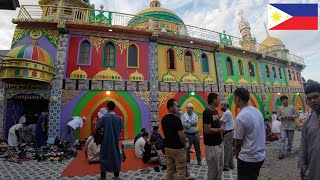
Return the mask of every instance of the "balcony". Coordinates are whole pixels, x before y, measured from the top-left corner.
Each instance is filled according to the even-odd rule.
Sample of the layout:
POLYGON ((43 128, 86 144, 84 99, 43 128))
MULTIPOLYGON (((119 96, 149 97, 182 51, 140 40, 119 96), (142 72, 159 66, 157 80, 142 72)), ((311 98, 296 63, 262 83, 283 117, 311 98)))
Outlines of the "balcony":
MULTIPOLYGON (((171 22, 159 19, 151 18, 143 16, 139 16, 116 12, 100 10, 88 9, 72 7, 42 6, 30 5, 22 5, 17 18, 12 20, 14 23, 23 22, 39 22, 58 23, 58 27, 64 27, 64 25, 68 23, 73 24, 82 24, 103 26, 110 27, 122 27, 128 28, 134 22, 139 21, 140 24, 136 28, 157 33, 164 33, 170 35, 174 34, 183 37, 189 36, 199 40, 218 43, 223 45, 241 50, 245 49, 241 46, 242 40, 241 38, 226 34, 225 32, 221 33, 214 31, 193 26, 171 22)), ((293 54, 287 53, 285 58, 280 58, 273 55, 267 55, 269 56, 283 60, 304 67, 305 65, 303 58, 293 54)), ((259 53, 258 50, 261 45, 257 43, 250 48, 249 52, 259 53)))

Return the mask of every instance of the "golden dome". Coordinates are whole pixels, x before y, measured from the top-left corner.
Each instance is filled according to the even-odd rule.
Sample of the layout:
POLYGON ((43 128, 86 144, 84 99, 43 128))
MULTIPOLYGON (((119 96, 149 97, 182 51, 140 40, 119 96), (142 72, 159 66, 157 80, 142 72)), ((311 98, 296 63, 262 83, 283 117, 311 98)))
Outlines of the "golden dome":
POLYGON ((215 84, 215 82, 213 78, 209 75, 205 78, 204 79, 204 84, 215 84))
POLYGON ((130 74, 129 79, 131 80, 129 81, 135 82, 139 82, 144 81, 144 76, 136 70, 134 73, 130 74))
POLYGON ((226 83, 225 81, 226 85, 235 85, 234 81, 230 78, 230 75, 229 77, 226 81, 226 83))
POLYGON ((83 80, 87 79, 88 76, 86 72, 82 70, 81 70, 80 66, 77 70, 73 71, 70 75, 70 79, 74 80, 79 79, 79 80, 83 80))
POLYGON ((265 84, 265 86, 270 87, 271 85, 271 83, 267 80, 265 84))
POLYGON ((247 86, 248 85, 248 81, 244 79, 243 75, 242 77, 238 82, 237 84, 240 86, 247 86))
POLYGON ((101 80, 116 81, 122 81, 122 79, 119 73, 113 70, 112 70, 108 67, 107 69, 99 72, 92 78, 95 80, 101 80))
POLYGON ((181 78, 181 83, 186 84, 196 84, 200 83, 200 82, 199 78, 194 75, 190 72, 191 73, 189 73, 185 75, 181 78))
POLYGON ((255 80, 250 84, 253 86, 259 86, 257 81, 255 80))
POLYGON ((282 87, 287 87, 286 83, 282 83, 282 87))
POLYGON ((169 72, 168 72, 163 76, 162 81, 165 82, 169 82, 167 83, 172 82, 176 82, 176 80, 175 76, 174 76, 169 72))
POLYGON ((259 48, 260 53, 262 50, 263 52, 263 50, 273 46, 284 46, 283 42, 280 39, 272 37, 268 35, 267 36, 267 37, 261 44, 259 48))
POLYGON ((281 87, 281 85, 276 79, 275 82, 273 84, 274 87, 281 87))

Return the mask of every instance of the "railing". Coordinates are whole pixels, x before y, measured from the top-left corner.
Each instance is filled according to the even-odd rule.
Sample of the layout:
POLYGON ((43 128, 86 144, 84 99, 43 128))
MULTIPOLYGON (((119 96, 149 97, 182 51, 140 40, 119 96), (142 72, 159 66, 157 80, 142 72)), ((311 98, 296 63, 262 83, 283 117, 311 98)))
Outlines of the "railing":
MULTIPOLYGON (((137 27, 143 30, 157 30, 159 31, 164 29, 170 33, 185 36, 187 35, 193 38, 197 38, 202 40, 219 43, 228 46, 259 53, 259 49, 262 45, 257 43, 249 48, 244 48, 241 44, 242 39, 238 37, 232 36, 225 33, 221 33, 214 31, 193 26, 170 22, 168 21, 141 16, 133 15, 122 13, 100 10, 84 9, 86 8, 68 7, 45 6, 27 5, 22 5, 16 21, 29 21, 60 22, 62 21, 72 23, 83 23, 96 25, 117 26, 132 26, 137 24, 137 27)), ((301 57, 288 53, 287 53, 286 57, 275 56, 275 57, 299 64, 304 66, 304 59, 301 57)), ((274 56, 273 54, 268 56, 274 56)))

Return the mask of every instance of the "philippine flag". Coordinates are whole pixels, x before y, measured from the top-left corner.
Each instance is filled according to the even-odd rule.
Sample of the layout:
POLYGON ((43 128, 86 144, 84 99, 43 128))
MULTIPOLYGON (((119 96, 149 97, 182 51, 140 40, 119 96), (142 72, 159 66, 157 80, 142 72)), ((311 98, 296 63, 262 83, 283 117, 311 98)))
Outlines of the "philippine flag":
POLYGON ((268 7, 268 28, 271 30, 318 30, 318 4, 269 4, 268 7))

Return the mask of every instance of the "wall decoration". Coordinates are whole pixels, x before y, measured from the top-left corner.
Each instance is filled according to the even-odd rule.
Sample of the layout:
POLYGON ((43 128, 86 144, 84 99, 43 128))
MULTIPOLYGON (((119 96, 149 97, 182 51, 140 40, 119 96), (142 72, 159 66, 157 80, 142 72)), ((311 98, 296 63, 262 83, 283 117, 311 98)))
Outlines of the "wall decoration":
POLYGON ((194 56, 195 61, 198 62, 198 60, 200 60, 201 55, 202 51, 199 49, 193 49, 191 50, 194 56))
POLYGON ((12 46, 14 45, 27 35, 31 30, 32 29, 25 29, 16 27, 13 37, 12 42, 12 46))
POLYGON ((178 55, 179 60, 181 61, 184 59, 182 58, 184 53, 186 49, 187 48, 185 48, 178 46, 173 46, 174 52, 175 50, 177 57, 178 55))
POLYGON ((69 90, 67 91, 62 91, 62 102, 61 106, 62 108, 66 106, 71 99, 76 96, 78 96, 81 91, 82 90, 69 90))
POLYGON ((171 92, 172 91, 176 92, 179 91, 179 84, 176 82, 172 83, 170 83, 171 92))
POLYGON ((159 107, 163 105, 164 103, 168 98, 169 97, 174 93, 171 92, 159 92, 159 97, 158 95, 159 103, 159 107))
POLYGON ((145 82, 138 82, 138 87, 139 91, 148 91, 148 82, 144 81, 145 82))
POLYGON ((121 40, 123 39, 115 40, 114 38, 114 40, 119 47, 120 49, 121 54, 123 54, 124 50, 126 50, 130 45, 130 44, 129 40, 121 40))
POLYGON ((94 36, 90 36, 90 39, 93 45, 96 49, 96 50, 98 53, 101 45, 101 44, 105 42, 107 40, 104 38, 94 36))
POLYGON ((125 82, 121 81, 115 81, 115 90, 125 90, 125 82))
POLYGON ((42 29, 42 31, 45 37, 56 47, 58 46, 59 32, 58 30, 42 29))
POLYGON ((150 100, 150 91, 138 91, 133 92, 134 94, 141 98, 141 99, 144 103, 144 104, 150 108, 150 102, 149 104, 150 100))

